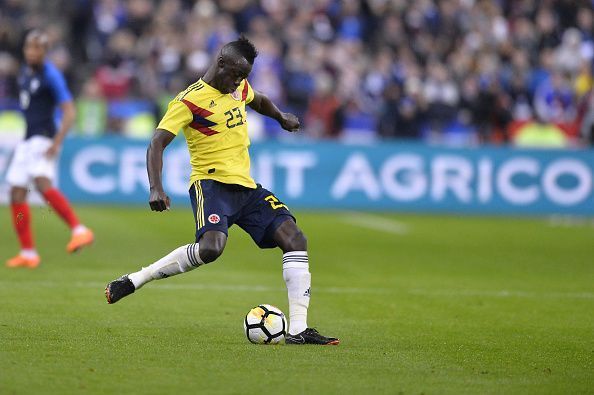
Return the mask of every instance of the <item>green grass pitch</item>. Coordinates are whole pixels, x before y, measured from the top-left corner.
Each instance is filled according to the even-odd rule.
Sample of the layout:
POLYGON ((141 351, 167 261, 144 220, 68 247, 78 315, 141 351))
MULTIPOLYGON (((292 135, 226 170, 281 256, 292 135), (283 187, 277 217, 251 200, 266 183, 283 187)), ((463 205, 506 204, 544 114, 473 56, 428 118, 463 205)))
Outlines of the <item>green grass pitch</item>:
MULTIPOLYGON (((323 333, 342 338, 339 347, 260 346, 247 343, 241 321, 251 307, 260 303, 275 304, 288 313, 279 250, 259 250, 240 229, 232 228, 225 253, 217 262, 180 276, 152 283, 115 305, 107 305, 102 291, 109 280, 148 264, 178 246, 192 241, 193 225, 190 209, 178 206, 168 213, 152 213, 146 208, 78 207, 79 216, 96 231, 96 245, 74 256, 66 255, 67 229, 47 208, 34 208, 34 231, 43 262, 37 270, 0 268, 0 394, 136 393, 151 394, 196 393, 220 394, 271 393, 298 394, 485 394, 542 393, 561 394, 594 393, 594 227, 587 221, 571 227, 552 226, 548 220, 415 215, 297 212, 298 219, 309 240, 313 283, 309 322, 323 333)), ((3 261, 18 250, 7 207, 0 208, 0 250, 3 261)))

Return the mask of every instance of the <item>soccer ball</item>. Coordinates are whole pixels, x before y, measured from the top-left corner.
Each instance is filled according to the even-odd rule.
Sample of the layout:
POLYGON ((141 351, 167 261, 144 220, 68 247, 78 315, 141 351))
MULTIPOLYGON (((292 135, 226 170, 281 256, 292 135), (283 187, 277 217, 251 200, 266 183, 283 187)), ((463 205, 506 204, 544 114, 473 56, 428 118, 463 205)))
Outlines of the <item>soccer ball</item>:
POLYGON ((258 344, 277 344, 284 341, 287 330, 287 322, 284 314, 281 310, 274 306, 266 304, 261 304, 251 309, 246 316, 244 322, 244 329, 248 340, 253 343, 258 344))

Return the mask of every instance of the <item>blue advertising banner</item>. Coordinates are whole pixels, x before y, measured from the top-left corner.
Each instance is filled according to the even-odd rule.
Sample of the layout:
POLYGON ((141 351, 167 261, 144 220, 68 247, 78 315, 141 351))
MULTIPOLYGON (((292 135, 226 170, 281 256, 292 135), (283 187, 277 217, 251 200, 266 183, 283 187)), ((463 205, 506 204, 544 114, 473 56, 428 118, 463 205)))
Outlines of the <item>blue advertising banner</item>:
MULTIPOLYGON (((594 152, 589 150, 521 150, 506 148, 451 149, 414 144, 380 143, 373 145, 347 145, 333 142, 292 144, 276 142, 255 143, 251 148, 252 173, 256 181, 271 190, 291 208, 385 210, 501 214, 555 214, 594 215, 594 152)), ((148 186, 145 164, 147 142, 114 137, 98 139, 70 138, 65 143, 59 166, 59 185, 73 202, 116 204, 121 203, 147 204, 148 186)), ((175 204, 188 204, 189 157, 183 139, 178 138, 166 151, 163 170, 165 188, 175 204)), ((8 161, 0 157, 0 165, 8 161)))

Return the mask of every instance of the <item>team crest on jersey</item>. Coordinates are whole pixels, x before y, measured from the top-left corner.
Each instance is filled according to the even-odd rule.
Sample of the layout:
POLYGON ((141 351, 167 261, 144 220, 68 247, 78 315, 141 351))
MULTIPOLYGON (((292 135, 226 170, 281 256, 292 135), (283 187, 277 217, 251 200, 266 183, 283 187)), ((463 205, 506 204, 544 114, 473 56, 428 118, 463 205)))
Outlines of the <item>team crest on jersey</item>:
POLYGON ((211 214, 208 218, 208 221, 213 224, 218 224, 220 222, 220 218, 219 215, 215 214, 211 214))
POLYGON ((231 95, 233 99, 239 101, 241 100, 241 96, 239 92, 237 90, 233 92, 232 91, 231 95))
POLYGON ((36 92, 39 88, 40 87, 40 83, 39 79, 35 78, 31 80, 30 85, 30 90, 32 93, 36 92))
POLYGON ((214 100, 211 100, 210 105, 209 103, 209 108, 212 108, 216 106, 216 102, 215 104, 214 100))

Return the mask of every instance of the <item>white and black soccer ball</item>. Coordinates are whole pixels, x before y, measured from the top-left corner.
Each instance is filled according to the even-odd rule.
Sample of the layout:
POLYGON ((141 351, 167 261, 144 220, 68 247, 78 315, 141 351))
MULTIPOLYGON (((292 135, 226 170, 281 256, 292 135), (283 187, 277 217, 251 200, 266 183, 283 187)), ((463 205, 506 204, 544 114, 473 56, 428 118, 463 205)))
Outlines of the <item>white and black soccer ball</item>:
POLYGON ((258 344, 277 344, 284 341, 287 330, 287 322, 284 314, 281 310, 274 306, 266 304, 261 304, 251 309, 246 316, 244 320, 244 330, 248 340, 253 343, 258 344))

